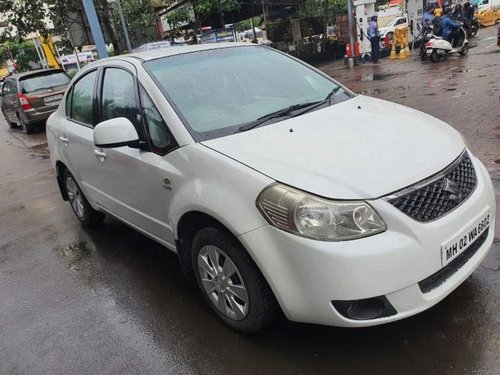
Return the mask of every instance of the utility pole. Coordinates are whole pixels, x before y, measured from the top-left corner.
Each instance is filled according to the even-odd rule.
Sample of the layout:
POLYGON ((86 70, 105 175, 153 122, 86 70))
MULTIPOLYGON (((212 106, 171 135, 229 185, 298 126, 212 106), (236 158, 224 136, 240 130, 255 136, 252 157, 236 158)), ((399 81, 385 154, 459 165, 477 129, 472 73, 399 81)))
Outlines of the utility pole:
POLYGON ((121 1, 120 0, 116 0, 118 6, 119 14, 121 22, 124 32, 125 39, 127 47, 128 53, 132 53, 132 49, 129 37, 128 30, 126 25, 124 16, 121 5, 121 1))
POLYGON ((348 17, 349 35, 349 39, 351 55, 348 59, 348 67, 350 68, 354 68, 354 45, 353 24, 353 15, 352 4, 352 0, 347 0, 348 8, 348 17))
POLYGON ((264 21, 265 28, 264 26, 263 31, 263 39, 267 40, 268 39, 267 34, 267 15, 266 8, 264 2, 264 0, 262 0, 261 5, 262 5, 262 9, 264 21))
POLYGON ((104 58, 108 57, 108 55, 102 32, 97 16, 94 5, 93 0, 82 0, 84 8, 90 27, 93 38, 98 52, 99 58, 104 58))

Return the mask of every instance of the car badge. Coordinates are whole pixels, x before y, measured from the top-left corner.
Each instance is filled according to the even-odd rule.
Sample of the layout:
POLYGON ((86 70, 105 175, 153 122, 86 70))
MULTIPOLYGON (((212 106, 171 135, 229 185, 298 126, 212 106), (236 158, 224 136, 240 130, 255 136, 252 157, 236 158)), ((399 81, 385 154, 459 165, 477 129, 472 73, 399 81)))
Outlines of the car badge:
POLYGON ((462 199, 462 192, 459 187, 457 183, 447 178, 446 177, 443 181, 442 186, 442 190, 450 194, 448 197, 451 200, 456 203, 460 203, 462 199))

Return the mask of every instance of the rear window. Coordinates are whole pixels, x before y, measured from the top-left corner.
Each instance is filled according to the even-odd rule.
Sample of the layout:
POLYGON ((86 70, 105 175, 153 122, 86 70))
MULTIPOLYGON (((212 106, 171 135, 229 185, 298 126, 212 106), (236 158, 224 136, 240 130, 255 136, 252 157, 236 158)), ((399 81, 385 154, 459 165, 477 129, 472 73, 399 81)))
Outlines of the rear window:
POLYGON ((40 90, 47 89, 55 87, 67 85, 70 80, 68 76, 64 72, 60 71, 50 71, 46 72, 43 72, 39 74, 27 76, 21 80, 21 89, 22 93, 28 93, 40 90))

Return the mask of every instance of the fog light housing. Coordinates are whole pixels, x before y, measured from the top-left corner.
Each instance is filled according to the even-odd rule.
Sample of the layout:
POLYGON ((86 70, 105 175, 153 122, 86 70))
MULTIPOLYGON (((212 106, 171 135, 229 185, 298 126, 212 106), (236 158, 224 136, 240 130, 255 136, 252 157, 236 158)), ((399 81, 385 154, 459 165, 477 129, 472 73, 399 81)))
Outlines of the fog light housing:
POLYGON ((387 299, 385 296, 380 296, 371 298, 347 301, 332 301, 333 307, 344 317, 351 320, 371 320, 396 315, 397 312, 387 299))

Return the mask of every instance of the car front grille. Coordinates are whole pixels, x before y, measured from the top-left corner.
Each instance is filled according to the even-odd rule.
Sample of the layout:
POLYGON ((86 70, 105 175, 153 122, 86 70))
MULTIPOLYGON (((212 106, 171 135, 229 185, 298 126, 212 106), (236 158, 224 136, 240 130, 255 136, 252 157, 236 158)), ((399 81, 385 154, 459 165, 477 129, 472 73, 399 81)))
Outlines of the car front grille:
POLYGON ((452 164, 437 174, 415 185, 395 193, 384 199, 412 218, 420 222, 429 222, 437 219, 445 215, 463 203, 473 192, 477 184, 477 179, 473 164, 467 152, 465 150, 452 164))

